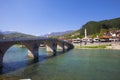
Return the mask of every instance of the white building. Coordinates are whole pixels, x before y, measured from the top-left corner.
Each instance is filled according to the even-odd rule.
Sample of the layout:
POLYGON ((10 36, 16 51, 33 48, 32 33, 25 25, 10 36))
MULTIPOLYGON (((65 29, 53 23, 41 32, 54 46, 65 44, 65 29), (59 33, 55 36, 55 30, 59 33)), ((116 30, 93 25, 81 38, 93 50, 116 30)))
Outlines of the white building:
POLYGON ((81 43, 82 40, 79 38, 75 39, 72 39, 72 43, 76 43, 75 44, 81 43))

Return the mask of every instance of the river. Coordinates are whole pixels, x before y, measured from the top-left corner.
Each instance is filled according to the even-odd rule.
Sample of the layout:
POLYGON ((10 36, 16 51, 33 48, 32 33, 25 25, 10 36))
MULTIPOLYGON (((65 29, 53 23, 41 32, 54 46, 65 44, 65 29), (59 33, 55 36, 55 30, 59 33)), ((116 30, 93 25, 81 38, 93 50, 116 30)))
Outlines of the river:
POLYGON ((32 62, 28 59, 27 54, 27 49, 25 48, 21 48, 13 46, 6 52, 3 60, 4 66, 2 70, 1 71, 0 80, 4 79, 5 80, 17 80, 22 79, 41 80, 120 80, 120 50, 115 50, 97 49, 74 49, 64 53, 61 53, 61 55, 58 55, 54 57, 48 58, 46 58, 47 54, 45 48, 40 48, 39 51, 39 62, 35 63, 32 62))

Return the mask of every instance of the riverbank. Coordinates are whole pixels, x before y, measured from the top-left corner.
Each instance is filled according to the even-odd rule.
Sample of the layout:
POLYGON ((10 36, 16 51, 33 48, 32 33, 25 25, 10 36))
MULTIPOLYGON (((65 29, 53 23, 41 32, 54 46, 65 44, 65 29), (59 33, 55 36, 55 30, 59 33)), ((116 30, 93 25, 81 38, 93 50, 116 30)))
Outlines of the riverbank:
POLYGON ((115 49, 120 50, 120 42, 104 42, 102 43, 91 43, 83 44, 85 43, 77 44, 73 44, 75 47, 75 49, 115 49))
POLYGON ((24 48, 25 46, 24 45, 16 44, 13 46, 24 48))

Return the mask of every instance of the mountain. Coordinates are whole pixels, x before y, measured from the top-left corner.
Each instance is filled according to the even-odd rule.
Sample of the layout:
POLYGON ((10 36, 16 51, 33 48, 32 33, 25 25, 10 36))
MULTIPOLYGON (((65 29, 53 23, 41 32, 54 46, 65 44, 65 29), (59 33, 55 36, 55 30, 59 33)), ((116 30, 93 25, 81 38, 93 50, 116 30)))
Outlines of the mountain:
POLYGON ((36 38, 38 36, 35 36, 31 35, 18 32, 6 31, 4 32, 0 32, 4 37, 5 39, 18 38, 36 38))
POLYGON ((73 32, 67 35, 64 35, 64 37, 71 38, 75 38, 80 37, 80 38, 84 37, 84 32, 85 28, 87 31, 87 35, 94 37, 97 35, 103 35, 105 32, 113 30, 120 30, 120 18, 116 18, 112 19, 99 21, 90 21, 86 23, 86 24, 81 27, 83 28, 80 28, 80 29, 73 32))
POLYGON ((44 37, 53 36, 59 36, 72 33, 74 31, 72 30, 68 30, 70 31, 58 32, 53 32, 43 35, 44 37))
POLYGON ((9 34, 14 33, 16 32, 10 31, 5 31, 1 33, 5 34, 9 34))

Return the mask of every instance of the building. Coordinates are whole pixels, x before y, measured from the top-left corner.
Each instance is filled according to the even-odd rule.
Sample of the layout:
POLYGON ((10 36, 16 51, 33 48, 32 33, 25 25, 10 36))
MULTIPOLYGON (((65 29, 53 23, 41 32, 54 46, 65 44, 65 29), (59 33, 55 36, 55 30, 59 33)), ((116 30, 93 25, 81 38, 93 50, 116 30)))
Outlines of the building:
POLYGON ((83 41, 79 38, 75 38, 77 39, 72 39, 72 43, 74 44, 78 44, 82 42, 83 41))
POLYGON ((101 35, 100 39, 103 43, 104 40, 104 42, 113 41, 119 41, 120 39, 120 30, 112 30, 114 31, 109 31, 102 36, 101 35))
POLYGON ((97 38, 93 38, 94 43, 95 42, 99 42, 99 38, 95 37, 97 38))

